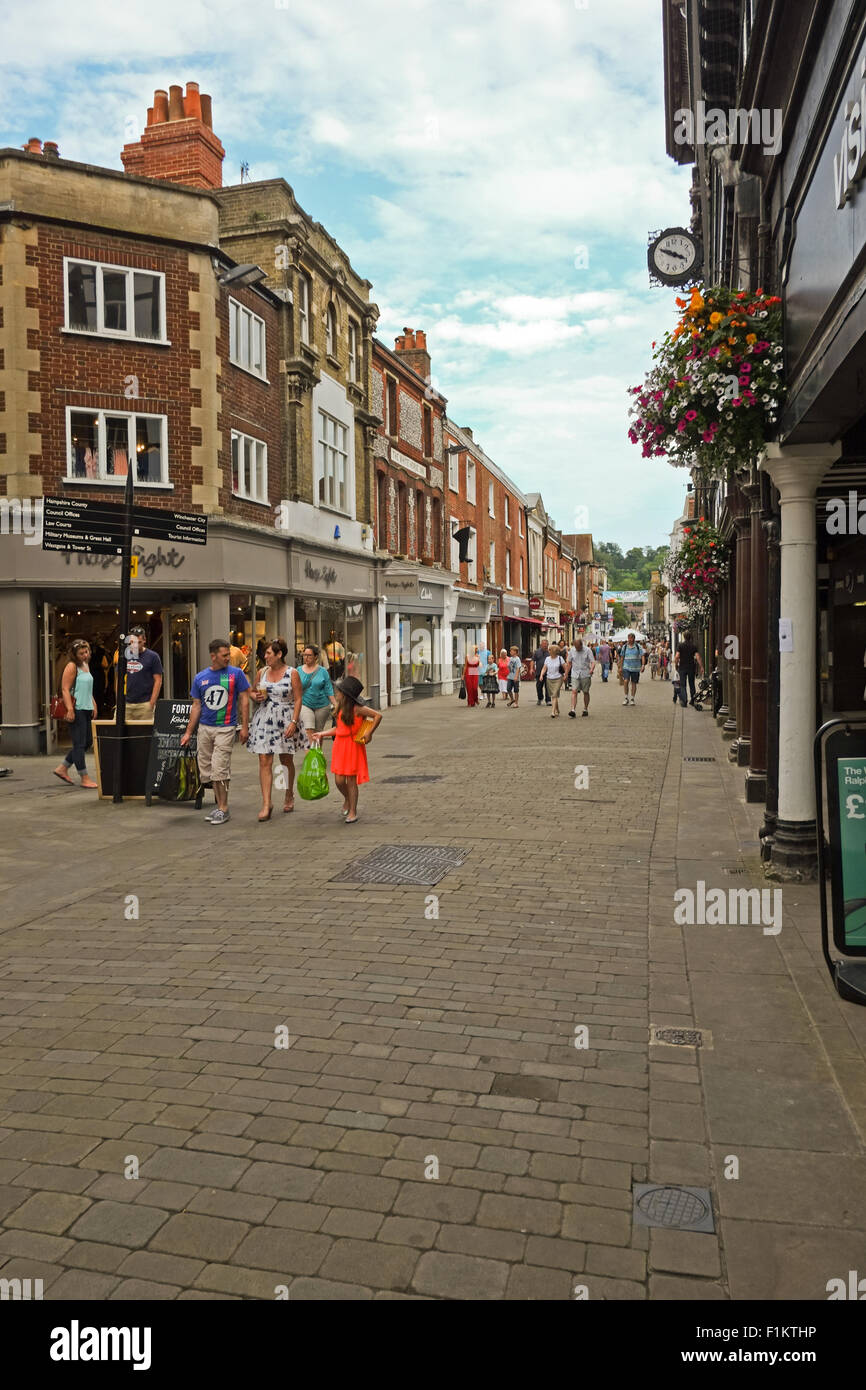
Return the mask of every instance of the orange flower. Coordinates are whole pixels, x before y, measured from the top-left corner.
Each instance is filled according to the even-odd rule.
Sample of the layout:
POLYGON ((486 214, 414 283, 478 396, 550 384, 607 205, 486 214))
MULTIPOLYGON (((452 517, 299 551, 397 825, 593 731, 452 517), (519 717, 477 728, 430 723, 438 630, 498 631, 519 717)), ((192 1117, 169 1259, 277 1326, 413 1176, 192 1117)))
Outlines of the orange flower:
POLYGON ((709 321, 711 325, 716 325, 722 321, 723 316, 720 312, 716 311, 716 312, 711 313, 709 321))
POLYGON ((757 335, 754 333, 750 333, 746 335, 746 342, 753 345, 757 340, 757 335))

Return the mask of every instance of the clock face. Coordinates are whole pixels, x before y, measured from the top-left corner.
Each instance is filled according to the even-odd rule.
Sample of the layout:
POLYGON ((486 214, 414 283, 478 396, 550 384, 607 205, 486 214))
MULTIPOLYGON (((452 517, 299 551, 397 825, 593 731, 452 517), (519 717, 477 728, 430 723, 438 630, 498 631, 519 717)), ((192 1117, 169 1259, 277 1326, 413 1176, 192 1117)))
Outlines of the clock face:
POLYGON ((672 230, 661 235, 652 248, 652 264, 654 272, 661 278, 674 281, 688 278, 694 269, 698 258, 698 249, 694 238, 686 231, 672 230))

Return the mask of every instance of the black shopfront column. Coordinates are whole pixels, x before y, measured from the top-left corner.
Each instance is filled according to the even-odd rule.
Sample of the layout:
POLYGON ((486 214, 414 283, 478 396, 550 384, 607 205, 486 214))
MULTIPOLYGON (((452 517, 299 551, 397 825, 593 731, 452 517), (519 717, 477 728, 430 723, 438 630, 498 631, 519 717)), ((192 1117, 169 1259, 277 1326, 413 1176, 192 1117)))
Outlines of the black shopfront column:
POLYGON ((759 834, 762 842, 761 855, 764 861, 770 860, 778 813, 779 729, 778 715, 780 691, 779 630, 780 602, 780 528, 778 515, 773 515, 763 522, 767 547, 767 750, 766 801, 764 822, 759 834))

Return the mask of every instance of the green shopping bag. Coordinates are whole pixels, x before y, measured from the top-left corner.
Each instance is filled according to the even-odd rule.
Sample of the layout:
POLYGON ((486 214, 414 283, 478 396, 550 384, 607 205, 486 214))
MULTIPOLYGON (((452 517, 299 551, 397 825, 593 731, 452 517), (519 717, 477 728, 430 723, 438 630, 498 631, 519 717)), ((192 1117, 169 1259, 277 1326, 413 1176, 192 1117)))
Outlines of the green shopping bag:
POLYGON ((328 795, 330 789, 328 780, 326 760, 321 750, 317 748, 311 748, 306 754, 302 768, 297 779, 297 788, 299 796, 305 800, 313 800, 320 799, 328 795))

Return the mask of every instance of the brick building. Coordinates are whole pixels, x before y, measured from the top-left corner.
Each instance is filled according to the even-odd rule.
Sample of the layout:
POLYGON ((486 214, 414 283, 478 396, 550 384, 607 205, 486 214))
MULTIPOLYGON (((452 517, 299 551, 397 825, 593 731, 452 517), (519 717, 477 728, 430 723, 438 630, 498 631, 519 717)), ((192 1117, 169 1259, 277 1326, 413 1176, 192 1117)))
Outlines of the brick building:
MULTIPOLYGON (((222 284, 233 263, 217 251, 219 208, 211 190, 183 187, 64 160, 50 143, 29 142, 26 150, 0 150, 0 487, 4 504, 0 572, 0 645, 8 678, 3 693, 3 739, 6 752, 51 751, 58 733, 46 710, 68 642, 80 635, 110 655, 119 632, 119 557, 42 551, 39 500, 45 495, 119 502, 131 467, 138 501, 150 507, 207 512, 211 521, 208 547, 137 543, 141 571, 133 589, 134 616, 147 627, 150 642, 163 658, 166 694, 183 694, 211 636, 229 631, 231 617, 249 618, 250 590, 257 589, 265 611, 243 629, 249 642, 281 625, 285 554, 272 526, 279 491, 278 300, 262 286, 222 284), (243 355, 231 330, 232 314, 256 326, 254 359, 243 355), (28 535, 16 520, 16 510, 35 522, 28 535)), ((112 702, 110 663, 100 701, 104 711, 112 702)))
POLYGON ((460 667, 467 648, 485 643, 498 652, 502 646, 517 645, 523 655, 532 645, 532 627, 526 586, 528 570, 526 516, 526 497, 476 442, 472 430, 446 419, 445 432, 447 468, 446 501, 451 548, 450 567, 454 575, 452 625, 455 647, 455 670, 460 667))
POLYGON ((389 704, 442 692, 446 596, 453 578, 445 567, 443 427, 446 399, 431 386, 430 360, 424 331, 405 328, 391 350, 374 338, 371 385, 371 407, 381 420, 374 443, 376 538, 377 552, 393 559, 382 579, 387 629, 385 682, 389 704))

